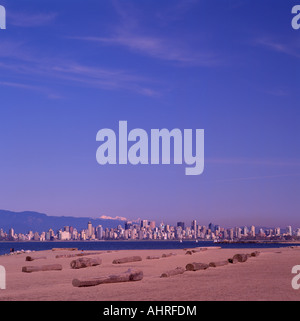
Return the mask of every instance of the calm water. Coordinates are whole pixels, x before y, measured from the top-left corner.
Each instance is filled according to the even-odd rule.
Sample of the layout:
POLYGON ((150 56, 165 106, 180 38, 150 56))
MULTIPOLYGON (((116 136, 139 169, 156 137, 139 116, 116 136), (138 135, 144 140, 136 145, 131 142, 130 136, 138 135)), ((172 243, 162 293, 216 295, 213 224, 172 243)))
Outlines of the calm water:
POLYGON ((199 247, 219 246, 223 248, 275 248, 291 246, 296 244, 288 243, 281 244, 279 243, 264 243, 260 244, 256 243, 249 243, 221 244, 208 241, 200 241, 197 243, 194 241, 184 241, 181 243, 178 241, 101 241, 97 242, 91 241, 84 241, 78 242, 74 241, 70 242, 65 241, 61 242, 0 242, 0 255, 9 253, 12 247, 15 251, 20 250, 33 250, 38 251, 45 250, 49 250, 53 248, 64 248, 68 247, 77 248, 80 250, 107 250, 152 249, 179 249, 199 247))

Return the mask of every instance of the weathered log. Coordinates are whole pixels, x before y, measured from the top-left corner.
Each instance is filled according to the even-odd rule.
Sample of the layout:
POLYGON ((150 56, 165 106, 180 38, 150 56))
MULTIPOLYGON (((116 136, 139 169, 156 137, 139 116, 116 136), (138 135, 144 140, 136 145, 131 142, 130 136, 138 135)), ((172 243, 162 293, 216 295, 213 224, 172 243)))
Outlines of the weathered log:
POLYGON ((26 261, 32 261, 40 259, 47 259, 47 257, 43 256, 39 257, 35 257, 27 256, 25 260, 26 261))
POLYGON ((238 260, 236 261, 243 263, 241 262, 246 262, 248 257, 247 256, 246 254, 236 254, 233 256, 233 260, 236 259, 238 260))
POLYGON ((162 254, 163 259, 164 258, 173 256, 177 255, 174 253, 168 253, 166 254, 162 254))
POLYGON ((204 263, 200 263, 192 262, 194 263, 190 263, 186 265, 186 270, 189 271, 205 270, 206 269, 210 266, 209 265, 204 263))
POLYGON ((176 269, 167 271, 161 274, 161 278, 166 277, 175 276, 173 275, 183 274, 185 271, 185 269, 181 267, 177 267, 176 269))
POLYGON ((128 269, 125 273, 121 274, 105 276, 104 277, 94 278, 85 279, 83 280, 73 279, 72 284, 75 287, 86 287, 100 285, 100 284, 115 283, 123 282, 138 281, 143 279, 143 271, 139 270, 128 269))
POLYGON ((209 263, 209 267, 215 267, 227 265, 229 263, 228 260, 227 261, 223 261, 211 262, 209 263))
POLYGON ((22 272, 30 273, 33 272, 43 271, 58 270, 62 270, 62 265, 58 264, 54 264, 50 265, 34 266, 26 266, 22 267, 22 272))
POLYGON ((160 256, 147 256, 146 259, 160 259, 160 256))
POLYGON ((139 256, 133 256, 131 257, 126 257, 118 259, 113 260, 112 264, 121 264, 125 263, 132 262, 142 261, 142 258, 139 256))
POLYGON ((200 251, 207 251, 209 249, 205 248, 200 248, 200 251))
POLYGON ((234 264, 238 263, 238 259, 236 258, 229 258, 228 261, 229 263, 234 264))
POLYGON ((79 249, 77 248, 52 248, 52 251, 76 251, 79 249))
POLYGON ((255 251, 250 254, 252 256, 250 257, 255 257, 259 256, 260 252, 259 251, 255 251))
POLYGON ((70 263, 71 268, 74 269, 78 269, 83 268, 100 265, 102 262, 101 258, 89 258, 83 257, 75 260, 72 260, 70 263))
POLYGON ((63 258, 78 257, 86 256, 91 255, 98 255, 104 253, 102 252, 91 252, 89 253, 84 253, 70 254, 60 255, 56 255, 56 258, 63 258))

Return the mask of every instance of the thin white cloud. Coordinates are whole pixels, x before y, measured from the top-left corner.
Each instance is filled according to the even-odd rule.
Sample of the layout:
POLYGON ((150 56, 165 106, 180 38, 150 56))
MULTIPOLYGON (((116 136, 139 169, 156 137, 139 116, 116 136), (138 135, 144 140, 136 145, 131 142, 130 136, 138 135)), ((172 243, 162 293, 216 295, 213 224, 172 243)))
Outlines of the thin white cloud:
POLYGON ((84 37, 71 37, 75 39, 93 42, 105 45, 115 45, 124 47, 134 52, 149 56, 157 59, 180 63, 184 65, 201 66, 214 66, 220 63, 219 57, 217 55, 210 53, 201 53, 183 44, 179 45, 174 43, 168 39, 152 36, 140 35, 137 33, 129 31, 123 31, 114 36, 108 37, 94 37, 90 36, 84 37))
MULTIPOLYGON (((18 74, 25 75, 34 81, 37 76, 43 77, 44 83, 51 79, 57 79, 61 82, 68 85, 72 85, 76 84, 106 90, 125 90, 135 92, 145 96, 154 97, 160 96, 160 92, 152 88, 151 87, 151 80, 144 79, 122 70, 112 70, 99 68, 95 68, 68 61, 60 61, 59 63, 49 62, 46 64, 41 64, 37 63, 31 64, 19 62, 17 63, 0 63, 0 69, 5 69, 18 74)), ((27 86, 15 85, 15 87, 32 90, 31 86, 27 86)), ((6 85, 10 85, 7 82, 6 85)))
POLYGON ((299 45, 297 48, 297 43, 293 42, 289 42, 289 43, 278 40, 275 40, 268 37, 265 37, 261 38, 257 38, 254 40, 254 44, 257 45, 261 46, 273 51, 281 53, 298 58, 300 58, 299 49, 299 45))
POLYGON ((29 85, 27 84, 14 82, 0 81, 0 87, 2 86, 7 87, 11 87, 26 90, 35 91, 44 94, 49 98, 52 99, 58 99, 62 98, 61 96, 55 93, 44 87, 33 85, 29 85))
MULTIPOLYGON (((184 36, 173 35, 163 36, 162 33, 158 34, 156 30, 149 30, 149 27, 146 28, 143 23, 143 13, 139 10, 138 6, 133 6, 132 3, 125 2, 113 1, 114 7, 120 20, 119 24, 113 26, 109 36, 90 35, 69 37, 70 39, 74 39, 92 42, 108 46, 119 46, 136 53, 151 57, 156 59, 174 62, 185 66, 189 65, 194 66, 206 66, 208 67, 218 65, 222 62, 219 55, 203 49, 195 48, 195 43, 192 41, 187 41, 184 36)), ((197 1, 193 0, 179 1, 176 6, 172 6, 172 16, 182 15, 186 11, 197 1)), ((197 33, 197 41, 199 44, 199 33, 197 33)), ((164 13, 160 12, 161 18, 164 13)), ((166 14, 170 17, 170 13, 166 14)), ((170 11, 170 8, 165 9, 170 11)))

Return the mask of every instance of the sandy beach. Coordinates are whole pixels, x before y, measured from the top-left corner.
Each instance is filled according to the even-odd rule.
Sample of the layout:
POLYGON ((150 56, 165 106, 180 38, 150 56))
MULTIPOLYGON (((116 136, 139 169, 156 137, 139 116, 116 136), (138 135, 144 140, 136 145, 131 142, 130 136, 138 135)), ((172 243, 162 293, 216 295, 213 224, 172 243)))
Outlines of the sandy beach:
POLYGON ((300 265, 300 247, 274 249, 227 249, 213 248, 188 255, 186 250, 126 250, 109 252, 103 251, 86 257, 93 258, 101 257, 102 261, 101 265, 79 269, 72 269, 69 263, 78 257, 56 258, 57 255, 66 255, 80 253, 82 251, 71 251, 67 250, 34 252, 0 257, 0 264, 6 268, 6 290, 0 290, 0 301, 29 301, 33 300, 44 301, 164 301, 211 301, 215 300, 236 301, 246 300, 295 301, 300 300, 300 290, 294 290, 290 284, 294 276, 291 272, 293 266, 300 265), (188 263, 195 262, 208 263, 226 260, 235 254, 240 253, 250 253, 259 250, 261 254, 257 257, 249 257, 246 262, 216 267, 210 267, 206 270, 192 271, 186 271, 182 274, 164 278, 160 277, 163 272, 180 267, 184 268, 188 263), (90 287, 73 287, 72 282, 73 278, 82 279, 100 277, 124 272, 130 268, 143 270, 143 279, 139 281, 107 284, 102 284, 90 287), (62 271, 42 271, 30 273, 21 272, 23 266, 38 266, 46 264, 62 264, 62 271), (112 264, 113 260, 129 256, 142 256, 142 261, 120 264, 112 264), (47 257, 30 262, 24 261, 27 255, 34 257, 47 257), (161 258, 149 260, 146 256, 158 256, 161 258), (162 254, 175 253, 171 256, 163 258, 162 254))

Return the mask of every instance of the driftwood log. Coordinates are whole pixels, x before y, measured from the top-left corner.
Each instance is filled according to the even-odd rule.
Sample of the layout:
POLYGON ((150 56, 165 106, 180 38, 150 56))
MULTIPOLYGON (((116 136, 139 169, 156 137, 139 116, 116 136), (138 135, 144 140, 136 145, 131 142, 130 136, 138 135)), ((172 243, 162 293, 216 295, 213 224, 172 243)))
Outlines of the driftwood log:
POLYGON ((236 254, 233 256, 233 260, 236 259, 237 259, 238 262, 246 262, 248 258, 247 254, 236 254))
POLYGON ((211 262, 209 263, 209 267, 215 267, 227 265, 229 263, 228 260, 227 261, 223 261, 211 262))
POLYGON ((84 253, 70 254, 60 255, 56 255, 56 258, 63 258, 78 257, 86 256, 91 255, 98 255, 104 253, 102 252, 91 252, 89 253, 84 253))
POLYGON ((52 251, 76 251, 79 249, 77 248, 52 248, 52 251))
POLYGON ((168 253, 166 254, 162 254, 163 259, 164 258, 173 256, 177 255, 174 253, 168 253))
POLYGON ((132 262, 142 261, 142 258, 139 256, 132 256, 130 257, 126 257, 118 259, 113 260, 112 264, 121 264, 125 263, 132 262))
POLYGON ((177 267, 176 269, 167 271, 161 274, 161 278, 166 277, 175 276, 173 275, 183 274, 185 271, 185 269, 181 267, 177 267))
POLYGON ((40 259, 47 259, 47 257, 43 256, 39 257, 35 257, 27 256, 26 257, 25 261, 32 261, 40 259))
POLYGON ((194 263, 190 263, 186 265, 186 270, 189 271, 205 270, 206 269, 210 266, 209 265, 204 263, 200 263, 192 262, 194 263))
POLYGON ((255 257, 259 256, 260 252, 259 251, 255 251, 250 254, 252 256, 250 257, 255 257))
POLYGON ((22 267, 22 272, 28 273, 42 271, 60 270, 62 270, 62 265, 58 264, 51 264, 51 265, 33 266, 26 266, 22 267))
POLYGON ((238 263, 238 259, 236 258, 229 258, 228 261, 229 263, 234 264, 238 263))
POLYGON ((160 256, 147 256, 146 259, 160 259, 160 256))
POLYGON ((143 279, 143 271, 139 270, 136 270, 130 269, 124 273, 121 274, 111 275, 103 277, 84 279, 86 280, 73 279, 72 284, 75 287, 85 287, 94 286, 102 284, 115 283, 123 282, 138 281, 143 279))
POLYGON ((102 262, 101 258, 89 258, 81 257, 83 258, 79 258, 70 262, 70 265, 72 269, 78 269, 83 268, 100 265, 102 262))

